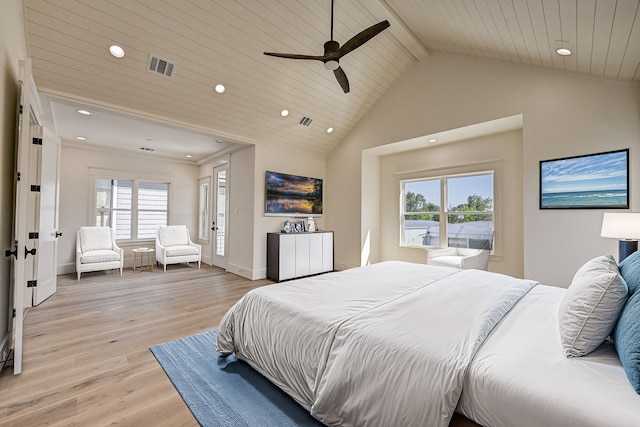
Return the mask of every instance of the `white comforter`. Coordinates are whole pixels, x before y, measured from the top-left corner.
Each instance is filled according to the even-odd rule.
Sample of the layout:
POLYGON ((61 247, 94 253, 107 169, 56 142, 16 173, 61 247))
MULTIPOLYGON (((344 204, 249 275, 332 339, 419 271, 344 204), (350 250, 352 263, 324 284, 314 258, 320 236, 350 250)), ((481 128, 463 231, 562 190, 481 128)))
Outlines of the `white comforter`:
POLYGON ((223 317, 218 334, 218 352, 227 353, 234 352, 279 386, 310 411, 314 416, 327 425, 388 426, 414 425, 447 426, 456 406, 470 361, 494 326, 536 283, 497 274, 471 270, 458 270, 400 262, 385 262, 369 266, 260 288, 248 293, 223 317))
POLYGON ((506 317, 492 333, 475 357, 465 380, 458 411, 482 425, 497 427, 565 427, 569 426, 592 427, 640 427, 640 398, 629 382, 612 343, 608 341, 587 356, 566 358, 562 349, 558 325, 558 306, 566 289, 540 285, 534 288, 506 317))

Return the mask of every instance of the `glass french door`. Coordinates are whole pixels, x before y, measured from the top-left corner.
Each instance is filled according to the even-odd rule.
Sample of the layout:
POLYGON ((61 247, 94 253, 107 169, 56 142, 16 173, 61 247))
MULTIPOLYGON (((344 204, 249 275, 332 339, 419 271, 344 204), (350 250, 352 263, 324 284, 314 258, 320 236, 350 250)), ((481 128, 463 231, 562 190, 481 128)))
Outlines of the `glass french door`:
POLYGON ((228 261, 227 251, 228 243, 228 217, 227 213, 228 209, 228 164, 213 168, 213 209, 212 207, 213 216, 212 228, 213 234, 213 254, 212 259, 215 266, 226 269, 228 261))

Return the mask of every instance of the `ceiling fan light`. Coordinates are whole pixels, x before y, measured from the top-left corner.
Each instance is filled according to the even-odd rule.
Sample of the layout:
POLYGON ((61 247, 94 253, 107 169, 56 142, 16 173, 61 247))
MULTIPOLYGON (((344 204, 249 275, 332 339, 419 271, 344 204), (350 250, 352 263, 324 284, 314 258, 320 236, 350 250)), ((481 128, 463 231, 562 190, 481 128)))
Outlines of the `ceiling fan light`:
POLYGON ((339 68, 339 62, 336 60, 329 60, 323 63, 326 70, 333 71, 339 68))

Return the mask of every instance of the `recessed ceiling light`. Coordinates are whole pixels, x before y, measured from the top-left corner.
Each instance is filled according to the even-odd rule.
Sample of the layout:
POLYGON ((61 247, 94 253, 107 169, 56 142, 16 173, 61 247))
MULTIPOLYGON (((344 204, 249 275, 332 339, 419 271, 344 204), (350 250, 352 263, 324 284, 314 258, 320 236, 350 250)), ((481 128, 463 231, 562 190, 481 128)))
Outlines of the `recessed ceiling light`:
POLYGON ((283 109, 280 114, 281 114, 282 117, 287 117, 289 115, 289 111, 287 109, 283 109))
POLYGON ((429 141, 427 142, 432 144, 437 142, 437 139, 433 138, 432 138, 428 140, 429 141))
POLYGON ((116 45, 112 45, 109 49, 111 55, 117 58, 121 58, 125 56, 125 53, 122 47, 116 45))
POLYGON ((220 94, 224 93, 226 89, 224 85, 220 84, 217 84, 215 87, 215 91, 220 94))
POLYGON ((327 133, 331 133, 335 130, 334 129, 333 127, 329 127, 328 129, 327 127, 327 133))
POLYGON ((192 158, 193 156, 189 154, 186 154, 185 157, 188 158, 192 158))
POLYGON ((564 56, 568 56, 572 54, 572 52, 570 49, 566 48, 559 48, 555 51, 560 55, 564 56))
POLYGON ((80 109, 76 111, 78 112, 78 113, 82 115, 88 115, 86 116, 92 115, 92 113, 86 110, 80 109))
POLYGON ((217 143, 222 144, 224 141, 220 139, 216 140, 217 143))
POLYGON ((81 141, 85 141, 86 139, 86 138, 81 136, 77 136, 76 139, 77 140, 81 141))

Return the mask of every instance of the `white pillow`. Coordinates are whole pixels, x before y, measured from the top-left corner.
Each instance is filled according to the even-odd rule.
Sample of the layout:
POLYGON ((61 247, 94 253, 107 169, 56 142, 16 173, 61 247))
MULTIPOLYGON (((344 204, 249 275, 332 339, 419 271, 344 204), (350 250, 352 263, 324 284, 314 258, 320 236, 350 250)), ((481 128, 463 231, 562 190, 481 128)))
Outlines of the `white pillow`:
POLYGON ((189 244, 187 236, 187 229, 185 225, 176 225, 172 226, 168 226, 160 227, 158 231, 159 235, 159 239, 162 246, 183 246, 189 244))
POLYGON ((80 227, 80 246, 82 251, 88 251, 99 250, 112 249, 112 240, 111 229, 108 227, 80 227))
POLYGON ((559 308, 559 326, 561 339, 564 352, 567 357, 583 356, 596 349, 611 333, 628 296, 627 286, 620 274, 616 263, 612 255, 605 255, 593 259, 584 264, 575 274, 571 284, 563 296, 559 308))

